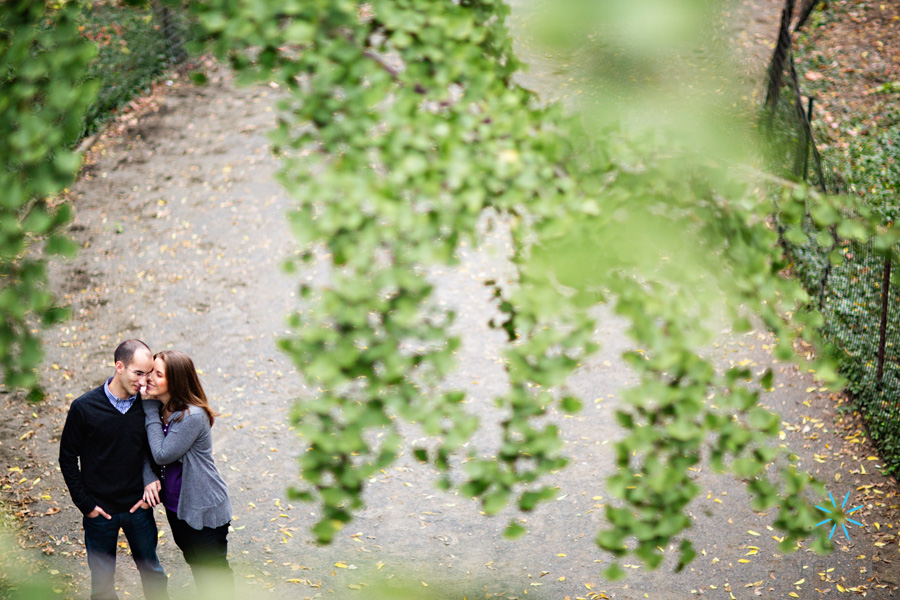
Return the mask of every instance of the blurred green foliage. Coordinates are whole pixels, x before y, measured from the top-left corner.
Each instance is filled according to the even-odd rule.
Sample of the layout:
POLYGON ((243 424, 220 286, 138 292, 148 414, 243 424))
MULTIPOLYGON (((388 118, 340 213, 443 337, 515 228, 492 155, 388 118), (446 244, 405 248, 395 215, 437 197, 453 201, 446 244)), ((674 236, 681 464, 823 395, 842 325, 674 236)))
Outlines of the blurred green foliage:
MULTIPOLYGON (((58 595, 53 590, 55 584, 66 577, 64 575, 54 582, 51 578, 51 570, 53 575, 61 575, 60 571, 47 568, 49 558, 35 548, 23 549, 16 541, 17 530, 21 525, 18 519, 4 502, 0 502, 0 598, 7 600, 44 600, 58 595)), ((56 589, 61 591, 63 585, 56 589)))
POLYGON ((30 390, 29 399, 40 400, 41 394, 35 370, 42 357, 41 343, 37 334, 39 326, 54 323, 64 316, 65 311, 56 306, 46 284, 45 259, 33 247, 35 242, 43 242, 44 255, 73 253, 73 245, 59 230, 70 218, 69 206, 53 204, 49 199, 72 182, 80 164, 80 156, 70 149, 81 132, 85 112, 97 93, 98 83, 84 81, 95 52, 93 46, 78 35, 77 10, 68 4, 50 10, 43 2, 14 1, 4 3, 0 11, 0 141, 0 188, 3 192, 0 202, 0 360, 6 387, 30 390))
MULTIPOLYGON (((281 343, 318 395, 298 401, 294 419, 308 446, 299 458, 305 487, 296 495, 321 503, 321 518, 313 531, 327 543, 361 506, 365 481, 394 461, 403 442, 397 418, 418 423, 434 442, 411 450, 442 473, 440 485, 479 499, 489 515, 512 503, 526 511, 555 496, 545 477, 568 463, 554 416, 579 411, 583 403, 566 388, 567 377, 597 349, 595 305, 605 302, 628 322, 633 348, 623 356, 638 378, 616 413, 624 435, 615 445, 617 471, 606 481, 612 497, 596 544, 618 556, 633 554, 653 568, 670 542, 679 544, 679 570, 693 559, 686 508, 699 491, 690 469, 703 459, 746 480, 756 511, 779 507, 774 523, 784 534, 783 550, 794 549, 818 518, 807 501, 818 486, 773 443, 779 420, 759 405, 759 392, 772 386, 772 375, 738 366, 721 370, 704 351, 724 316, 738 333, 761 321, 777 336, 776 358, 796 360, 792 343, 801 337, 817 343, 821 319, 800 283, 783 276, 788 263, 771 222, 776 212, 790 238, 801 244, 808 236, 807 217, 821 230, 834 226, 847 239, 888 247, 898 239, 897 229, 878 229, 873 219, 846 216, 843 200, 766 176, 753 159, 759 153, 748 108, 737 107, 728 92, 729 68, 720 58, 708 4, 687 0, 654 3, 558 1, 544 31, 555 53, 589 52, 585 101, 573 115, 541 101, 514 78, 521 67, 506 28, 509 6, 500 0, 372 0, 212 0, 190 4, 206 43, 246 81, 276 81, 286 93, 272 142, 285 161, 278 179, 298 202, 289 219, 304 250, 300 263, 318 262, 330 275, 324 284, 300 286, 311 309, 292 318, 293 333, 281 343), (499 451, 488 457, 468 442, 481 423, 464 405, 465 392, 445 387, 460 340, 448 332, 456 317, 436 303, 427 273, 432 265, 456 265, 461 244, 482 241, 484 215, 494 215, 508 232, 513 273, 508 281, 484 281, 494 290, 499 316, 492 322, 509 336, 504 354, 508 391, 494 399, 504 414, 499 451), (454 469, 459 454, 465 454, 464 476, 454 469)), ((57 192, 78 166, 78 158, 63 150, 68 134, 45 147, 28 127, 49 128, 25 114, 40 114, 58 88, 68 110, 57 119, 78 124, 96 85, 79 86, 92 53, 73 33, 73 10, 66 8, 53 15, 62 25, 43 30, 44 47, 74 47, 45 54, 50 61, 79 60, 50 84, 60 65, 23 61, 4 71, 30 103, 10 101, 11 139, 22 140, 19 157, 7 157, 9 187, 24 186, 3 228, 45 233, 66 219, 23 212, 33 197, 57 192), (57 178, 22 177, 21 160, 34 155, 37 174, 58 173, 57 178)), ((11 38, 40 28, 43 8, 13 14, 32 27, 0 27, 11 38)), ((821 379, 838 382, 827 356, 814 365, 821 379)), ((12 367, 21 368, 21 353, 9 352, 12 367)), ((612 579, 623 571, 615 564, 605 573, 612 579)), ((513 520, 508 535, 524 532, 513 520)), ((813 545, 824 549, 824 534, 813 545)))
MULTIPOLYGON (((526 512, 556 494, 542 479, 568 462, 553 414, 579 411, 583 403, 566 389, 566 378, 596 349, 594 305, 607 302, 629 323, 634 349, 623 356, 639 378, 616 415, 625 435, 615 446, 618 468, 607 482, 612 497, 597 545, 619 556, 634 554, 651 568, 660 565, 667 544, 678 540, 681 569, 694 558, 686 508, 699 491, 689 469, 705 458, 746 480, 756 511, 779 507, 774 524, 784 532, 783 551, 794 549, 817 521, 808 500, 822 490, 773 443, 779 420, 759 405, 759 390, 772 387, 772 375, 738 367, 721 370, 703 352, 724 314, 740 333, 759 320, 776 334, 776 358, 796 360, 792 342, 801 337, 817 343, 821 319, 800 283, 782 276, 788 264, 770 219, 777 212, 794 240, 803 240, 807 202, 820 207, 811 214, 818 228, 836 226, 853 239, 897 240, 898 231, 877 231, 870 220, 843 217, 843 201, 763 174, 752 109, 733 102, 731 69, 715 26, 713 5, 688 0, 646 3, 567 0, 546 5, 538 20, 551 53, 585 65, 583 95, 574 115, 541 101, 514 78, 520 68, 505 24, 510 8, 499 0, 376 0, 363 4, 348 0, 213 2, 193 5, 215 53, 229 61, 244 81, 276 81, 287 91, 272 142, 285 161, 279 179, 298 202, 290 220, 304 249, 301 263, 316 263, 331 275, 326 283, 300 286, 312 310, 290 317, 294 333, 281 343, 318 394, 298 401, 294 419, 308 446, 300 458, 302 479, 309 485, 296 496, 321 503, 321 518, 313 532, 327 543, 361 505, 365 481, 395 460, 401 443, 397 417, 420 424, 434 442, 413 452, 443 473, 439 485, 479 499, 489 515, 514 502, 526 512), (427 276, 429 265, 455 265, 461 242, 479 243, 485 234, 478 224, 485 214, 495 215, 508 229, 514 275, 507 281, 485 281, 494 291, 500 316, 492 322, 510 338, 504 353, 508 392, 494 399, 505 415, 496 456, 463 449, 480 422, 462 403, 466 393, 441 386, 460 341, 448 331, 456 315, 437 306, 427 276), (453 474, 454 455, 465 451, 463 480, 453 474)), ((814 365, 821 380, 838 383, 827 356, 814 365)), ((519 536, 525 530, 513 520, 506 533, 519 536)), ((623 570, 614 564, 605 575, 617 578, 623 570)), ((824 535, 812 547, 825 550, 824 535)))

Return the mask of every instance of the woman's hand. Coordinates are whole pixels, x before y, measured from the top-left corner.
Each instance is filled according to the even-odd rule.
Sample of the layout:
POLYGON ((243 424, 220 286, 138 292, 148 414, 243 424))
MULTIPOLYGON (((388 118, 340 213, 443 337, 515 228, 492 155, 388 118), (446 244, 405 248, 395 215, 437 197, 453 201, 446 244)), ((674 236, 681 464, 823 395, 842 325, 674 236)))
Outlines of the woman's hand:
POLYGON ((161 414, 163 407, 162 403, 158 399, 151 397, 146 397, 142 396, 141 400, 142 400, 145 415, 154 415, 159 418, 161 418, 161 414))
POLYGON ((157 506, 160 502, 160 498, 159 493, 161 489, 161 484, 159 480, 157 480, 145 486, 142 501, 146 503, 151 507, 157 506))

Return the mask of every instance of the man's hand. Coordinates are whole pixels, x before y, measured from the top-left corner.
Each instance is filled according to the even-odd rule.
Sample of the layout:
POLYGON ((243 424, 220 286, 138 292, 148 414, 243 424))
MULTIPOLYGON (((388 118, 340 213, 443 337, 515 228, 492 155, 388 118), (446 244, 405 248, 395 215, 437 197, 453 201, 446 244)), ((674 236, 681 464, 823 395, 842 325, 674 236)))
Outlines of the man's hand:
POLYGON ((140 509, 150 509, 150 504, 146 502, 142 499, 137 502, 128 512, 133 513, 140 509))
POLYGON ((94 518, 101 515, 110 521, 111 516, 98 505, 96 505, 94 510, 87 514, 87 518, 94 518))
POLYGON ((161 484, 159 480, 157 480, 145 486, 142 501, 152 507, 154 507, 160 503, 160 498, 159 493, 161 489, 161 484))

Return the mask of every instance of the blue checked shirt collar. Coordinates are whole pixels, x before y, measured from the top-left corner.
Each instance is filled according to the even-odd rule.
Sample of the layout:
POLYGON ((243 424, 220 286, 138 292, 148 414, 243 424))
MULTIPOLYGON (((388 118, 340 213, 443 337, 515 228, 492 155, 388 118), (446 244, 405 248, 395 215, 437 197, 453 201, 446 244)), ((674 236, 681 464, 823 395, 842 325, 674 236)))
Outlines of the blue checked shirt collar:
POLYGON ((121 399, 115 396, 109 389, 109 384, 112 380, 112 376, 104 383, 104 392, 111 403, 121 414, 125 414, 131 407, 136 398, 136 394, 126 399, 121 399))

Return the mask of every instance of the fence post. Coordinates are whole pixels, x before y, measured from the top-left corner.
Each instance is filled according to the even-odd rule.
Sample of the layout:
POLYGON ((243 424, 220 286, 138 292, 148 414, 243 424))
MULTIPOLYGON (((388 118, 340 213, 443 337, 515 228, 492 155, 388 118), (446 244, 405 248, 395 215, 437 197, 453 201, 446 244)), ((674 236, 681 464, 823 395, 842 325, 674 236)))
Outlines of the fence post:
POLYGON ((180 37, 172 22, 171 12, 168 6, 161 5, 159 0, 153 0, 152 5, 157 16, 161 21, 166 47, 167 54, 170 62, 170 66, 176 65, 185 61, 187 57, 180 37))
MULTIPOLYGON (((803 181, 807 181, 809 150, 808 144, 813 140, 808 140, 807 144, 804 144, 803 163, 801 178, 803 181)), ((806 115, 807 120, 811 125, 814 103, 814 98, 810 95, 808 99, 806 115)))
POLYGON ((819 0, 806 0, 804 4, 800 10, 800 15, 797 23, 794 28, 795 32, 799 30, 806 22, 811 13, 817 4, 819 0))
POLYGON ((882 289, 882 306, 880 326, 879 344, 877 362, 877 379, 880 385, 883 378, 884 360, 886 340, 887 321, 889 302, 889 297, 892 262, 892 253, 888 252, 885 258, 885 262, 882 289))
MULTIPOLYGON (((828 282, 832 268, 832 263, 830 257, 826 256, 826 264, 820 286, 819 305, 819 309, 821 312, 824 308, 828 282)), ((830 228, 833 241, 833 250, 837 251, 839 247, 839 239, 837 235, 836 227, 833 224, 830 228)))

